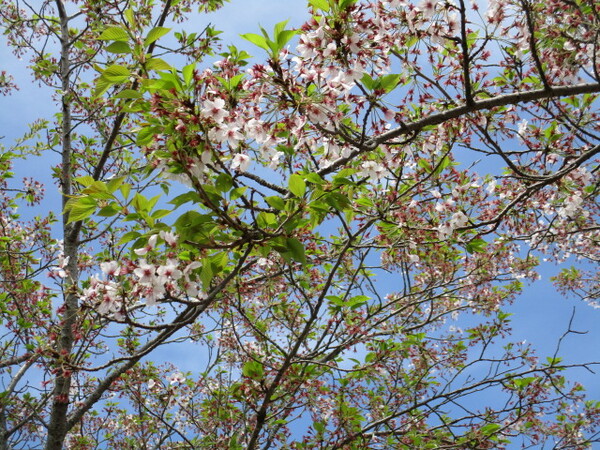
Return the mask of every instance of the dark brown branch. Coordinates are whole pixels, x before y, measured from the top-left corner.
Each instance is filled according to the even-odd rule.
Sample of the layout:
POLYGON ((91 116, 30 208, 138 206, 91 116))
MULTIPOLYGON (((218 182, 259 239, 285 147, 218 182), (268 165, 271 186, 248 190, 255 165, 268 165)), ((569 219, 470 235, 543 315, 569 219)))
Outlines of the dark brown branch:
POLYGON ((540 59, 539 54, 536 43, 535 32, 535 27, 534 20, 532 16, 531 6, 528 0, 522 0, 521 4, 525 13, 527 23, 527 27, 529 32, 529 43, 530 51, 539 75, 545 90, 550 91, 552 88, 547 79, 545 73, 542 63, 540 59))
POLYGON ((379 146, 401 136, 411 133, 416 133, 428 126, 437 125, 466 115, 477 111, 488 110, 499 107, 529 102, 544 99, 594 93, 600 92, 600 83, 586 83, 577 85, 561 86, 554 86, 549 90, 543 89, 499 95, 495 97, 474 102, 473 105, 464 105, 416 120, 372 138, 363 145, 356 142, 349 142, 357 147, 346 157, 340 158, 327 167, 316 172, 321 176, 326 175, 333 172, 359 155, 375 149, 379 146))
POLYGON ((468 45, 468 37, 466 28, 467 22, 467 15, 464 0, 460 0, 461 33, 460 43, 462 52, 462 64, 464 83, 464 92, 466 104, 470 106, 474 104, 473 94, 470 77, 470 59, 468 45))

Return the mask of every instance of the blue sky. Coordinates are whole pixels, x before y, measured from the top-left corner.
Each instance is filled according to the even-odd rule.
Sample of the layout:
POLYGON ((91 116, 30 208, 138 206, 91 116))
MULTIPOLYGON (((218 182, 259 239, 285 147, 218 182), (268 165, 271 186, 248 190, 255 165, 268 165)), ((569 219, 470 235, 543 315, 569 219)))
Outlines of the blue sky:
MULTIPOLYGON (((568 364, 600 360, 600 310, 595 310, 576 299, 562 297, 549 282, 549 277, 558 271, 557 267, 548 264, 542 271, 542 280, 529 287, 507 311, 513 313, 513 340, 525 340, 531 343, 541 357, 553 355, 558 340, 567 329, 572 312, 576 310, 573 328, 587 334, 570 336, 563 342, 560 354, 568 364)), ((269 31, 275 23, 288 19, 291 27, 299 26, 308 16, 304 0, 240 0, 227 4, 221 11, 195 19, 198 23, 184 24, 186 30, 201 29, 209 22, 224 32, 222 36, 224 43, 233 42, 260 59, 263 55, 261 50, 240 39, 239 34, 257 32, 259 23, 269 31)), ((49 119, 57 111, 50 98, 47 90, 39 86, 28 77, 24 61, 18 61, 5 46, 0 46, 0 70, 6 70, 14 76, 21 89, 9 97, 0 97, 0 135, 6 136, 1 142, 8 147, 12 141, 26 131, 28 123, 40 117, 49 119)), ((46 181, 47 201, 42 207, 56 208, 57 195, 49 177, 49 160, 44 158, 17 165, 16 179, 26 176, 39 177, 46 181)), ((582 382, 593 398, 600 399, 600 377, 581 369, 571 372, 571 379, 582 382)), ((169 360, 184 369, 191 369, 196 363, 186 359, 188 353, 184 344, 169 350, 169 360)), ((387 290, 386 283, 381 283, 382 292, 387 290)))

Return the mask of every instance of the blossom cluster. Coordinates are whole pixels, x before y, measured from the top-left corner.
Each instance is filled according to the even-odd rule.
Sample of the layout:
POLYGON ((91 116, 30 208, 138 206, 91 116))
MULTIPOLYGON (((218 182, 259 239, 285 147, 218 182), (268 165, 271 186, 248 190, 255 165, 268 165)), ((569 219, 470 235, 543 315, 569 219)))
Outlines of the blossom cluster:
MULTIPOLYGON (((140 300, 144 299, 145 306, 154 306, 165 300, 179 300, 187 302, 197 302, 206 297, 202 287, 193 274, 195 270, 201 268, 201 263, 197 261, 190 262, 182 261, 175 258, 169 257, 161 264, 149 263, 144 257, 134 261, 128 260, 122 262, 112 261, 102 262, 100 266, 104 277, 92 276, 89 281, 89 286, 83 290, 81 300, 102 315, 110 316, 117 320, 124 320, 129 310, 139 305, 140 300)), ((159 236, 163 240, 166 247, 172 249, 177 248, 177 236, 169 232, 162 231, 149 237, 148 242, 145 246, 134 250, 137 255, 144 256, 155 250, 159 236)))

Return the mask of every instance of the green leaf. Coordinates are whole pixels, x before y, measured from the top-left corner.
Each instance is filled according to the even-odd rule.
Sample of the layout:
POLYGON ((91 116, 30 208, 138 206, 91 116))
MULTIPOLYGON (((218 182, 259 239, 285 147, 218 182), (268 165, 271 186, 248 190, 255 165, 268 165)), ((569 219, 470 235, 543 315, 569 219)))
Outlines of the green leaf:
POLYGON ((379 87, 385 91, 385 92, 389 92, 393 90, 397 86, 401 76, 400 74, 389 74, 382 77, 378 80, 379 87))
POLYGON ((111 178, 106 184, 106 187, 108 192, 113 193, 123 186, 125 177, 119 177, 115 178, 111 178))
POLYGON ((168 72, 159 72, 160 80, 154 80, 160 82, 155 86, 160 90, 166 90, 175 89, 178 91, 182 91, 182 87, 178 76, 172 71, 168 72))
POLYGON ((429 174, 430 173, 433 171, 430 161, 424 158, 420 158, 417 162, 417 165, 422 168, 426 170, 429 174))
POLYGON ((525 388, 532 383, 538 380, 538 378, 536 377, 525 377, 523 378, 517 378, 512 380, 515 387, 519 390, 521 390, 525 388))
POLYGON ((372 199, 371 199, 367 197, 362 197, 355 200, 355 202, 356 204, 363 207, 369 208, 373 208, 375 205, 372 199))
POLYGON ((274 37, 277 38, 277 37, 281 32, 285 30, 285 27, 289 21, 290 20, 286 20, 276 24, 274 27, 274 37))
POLYGON ((182 72, 183 78, 186 85, 190 85, 193 77, 194 72, 196 65, 197 64, 193 63, 183 67, 182 72))
POLYGON ((347 300, 346 303, 347 306, 352 309, 356 309, 366 304, 370 299, 368 296, 362 295, 358 295, 347 300))
POLYGON ((153 208, 154 208, 158 201, 161 197, 161 194, 159 194, 153 197, 148 200, 148 211, 149 211, 153 208))
POLYGON ((491 423, 485 425, 481 428, 481 432, 486 435, 490 436, 494 434, 503 427, 499 424, 491 423))
POLYGON ((140 193, 136 193, 132 201, 132 205, 136 212, 145 212, 149 211, 151 207, 150 207, 148 199, 140 193))
POLYGON ((368 90, 373 90, 375 89, 377 84, 375 80, 368 74, 364 73, 360 81, 363 86, 368 90))
POLYGON ((269 52, 270 48, 265 37, 252 33, 246 33, 248 34, 244 34, 240 35, 240 37, 269 52))
POLYGON ((244 79, 244 74, 238 74, 228 80, 228 86, 227 86, 229 90, 233 90, 237 88, 242 80, 244 79))
POLYGON ((275 214, 262 211, 257 215, 256 222, 260 228, 277 228, 278 224, 277 216, 275 214))
POLYGON ((111 217, 117 214, 121 211, 121 208, 119 204, 115 202, 113 202, 108 205, 100 209, 97 214, 100 216, 105 217, 111 217))
POLYGON ((214 274, 220 274, 229 262, 229 257, 227 252, 220 252, 210 257, 210 264, 214 274))
POLYGON ((129 8, 124 11, 124 16, 127 21, 127 22, 131 27, 135 27, 136 23, 134 11, 130 8, 129 8))
POLYGON ((210 215, 201 214, 193 210, 189 210, 176 219, 174 224, 177 232, 183 240, 187 239, 194 240, 198 242, 209 242, 211 233, 212 233, 216 226, 213 219, 210 215))
POLYGON ((153 141, 155 133, 156 133, 155 129, 152 127, 144 127, 138 131, 136 139, 136 144, 139 146, 145 146, 149 144, 153 141))
POLYGON ((319 175, 316 173, 310 173, 306 175, 306 181, 310 182, 314 184, 321 185, 325 184, 325 180, 319 175))
POLYGON ((337 307, 341 308, 341 307, 345 305, 343 298, 334 295, 331 295, 324 297, 331 302, 330 303, 337 307))
POLYGON ((165 35, 171 30, 170 28, 160 27, 155 27, 148 32, 148 34, 144 40, 144 44, 147 46, 151 44, 159 39, 165 35))
POLYGON ((304 180, 300 175, 296 174, 291 174, 288 185, 290 192, 297 197, 303 197, 306 191, 306 184, 304 180))
POLYGON ((67 203, 65 210, 68 211, 68 223, 70 223, 86 219, 93 214, 96 210, 98 206, 96 200, 88 196, 83 197, 79 197, 71 200, 67 203))
POLYGON ((230 191, 229 196, 231 201, 234 201, 238 199, 244 195, 246 190, 247 190, 247 186, 243 186, 245 187, 239 187, 234 189, 230 191))
POLYGON ((306 259, 304 246, 298 239, 294 238, 286 238, 286 245, 287 249, 291 255, 294 260, 303 264, 306 264, 307 260, 306 259))
POLYGON ((95 181, 95 179, 91 176, 87 175, 75 178, 75 181, 85 187, 88 187, 92 185, 95 181))
POLYGON ((168 215, 172 212, 171 210, 161 209, 153 212, 151 216, 154 220, 158 220, 168 215))
POLYGON ((357 0, 339 0, 339 5, 342 10, 347 8, 347 7, 352 5, 356 3, 357 0))
POLYGON ((145 66, 148 71, 152 70, 157 71, 168 71, 172 70, 172 66, 162 59, 160 58, 151 58, 146 62, 145 66))
POLYGON ((175 205, 177 207, 189 202, 200 202, 200 198, 198 194, 194 191, 190 191, 175 197, 167 203, 175 205))
POLYGON ((436 166, 434 173, 434 175, 440 175, 443 171, 445 169, 452 164, 451 160, 448 156, 444 156, 444 157, 436 166))
POLYGON ((315 9, 325 11, 323 12, 328 12, 330 9, 329 2, 326 0, 308 0, 310 5, 314 7, 315 9))
POLYGON ((206 290, 210 289, 210 287, 212 280, 213 276, 213 272, 210 264, 207 264, 203 265, 199 276, 202 283, 204 289, 206 290))
POLYGON ((107 27, 101 34, 98 39, 102 40, 125 41, 129 41, 129 36, 126 30, 120 27, 107 27))
POLYGON ((393 90, 397 86, 401 76, 400 74, 391 74, 385 75, 379 78, 374 80, 371 76, 365 73, 360 81, 366 89, 371 91, 378 90, 382 90, 387 93, 393 90))
POLYGON ((129 70, 126 67, 118 65, 111 65, 104 70, 101 75, 101 78, 108 81, 112 83, 120 83, 128 80, 131 74, 129 70))
POLYGON ((325 196, 324 201, 329 205, 339 211, 344 211, 351 203, 347 196, 339 192, 331 192, 325 196))
POLYGON ((467 252, 471 254, 474 253, 481 253, 485 252, 485 249, 487 245, 486 241, 480 238, 476 238, 469 242, 466 247, 467 252))
POLYGON ((270 206, 278 210, 284 210, 285 208, 285 201, 280 197, 274 196, 270 196, 272 197, 266 197, 265 200, 269 206, 270 206))
POLYGON ((261 363, 257 361, 252 360, 247 362, 243 365, 242 374, 246 377, 256 380, 261 380, 264 376, 264 369, 261 363))
POLYGON ((126 42, 121 41, 117 41, 112 43, 106 47, 106 51, 117 54, 128 54, 132 52, 131 48, 130 47, 126 42))
POLYGON ((325 425, 323 422, 319 422, 315 421, 314 423, 313 421, 313 427, 317 433, 321 434, 324 433, 325 429, 325 425))
POLYGON ((120 186, 119 185, 119 189, 124 198, 127 199, 129 196, 131 189, 131 184, 127 183, 125 183, 120 186))
POLYGON ((118 93, 115 97, 116 98, 129 99, 137 99, 142 98, 142 94, 139 92, 134 90, 128 89, 124 89, 124 90, 118 93))
POLYGON ((221 173, 217 178, 215 183, 215 187, 220 191, 222 192, 226 192, 230 191, 233 186, 233 179, 229 174, 225 173, 221 173))
POLYGON ((299 32, 296 30, 283 30, 276 36, 277 42, 278 51, 279 51, 285 47, 285 45, 299 32))
POLYGON ((95 87, 93 94, 93 97, 96 98, 100 96, 106 92, 114 83, 100 77, 96 80, 95 87))
POLYGON ((548 357, 546 358, 548 366, 552 366, 551 367, 561 364, 562 360, 562 358, 558 357, 548 357))
POLYGON ((107 187, 105 183, 101 181, 94 181, 92 184, 82 190, 82 193, 86 194, 90 196, 95 199, 99 199, 106 200, 112 199, 114 196, 110 193, 108 191, 107 187))

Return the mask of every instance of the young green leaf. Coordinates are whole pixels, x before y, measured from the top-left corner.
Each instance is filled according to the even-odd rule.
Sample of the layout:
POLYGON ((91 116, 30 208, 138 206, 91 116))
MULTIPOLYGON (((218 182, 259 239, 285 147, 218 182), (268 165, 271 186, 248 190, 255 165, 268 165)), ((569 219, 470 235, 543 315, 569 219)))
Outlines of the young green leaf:
POLYGON ((131 74, 129 70, 126 67, 118 65, 111 65, 104 70, 101 75, 101 78, 105 80, 114 84, 123 82, 128 80, 131 74))
POLYGON ((246 33, 248 34, 243 34, 239 36, 242 37, 242 38, 267 51, 267 53, 270 49, 270 48, 265 37, 252 33, 246 33))
POLYGON ((285 208, 285 202, 281 197, 275 196, 269 196, 271 197, 266 197, 265 200, 269 206, 270 206, 278 210, 284 210, 285 208))
POLYGON ((261 363, 257 361, 252 360, 247 362, 243 365, 242 374, 246 377, 257 380, 262 379, 264 375, 264 369, 261 363))
POLYGON ((401 76, 400 74, 388 74, 378 79, 378 83, 381 89, 388 93, 393 90, 397 86, 401 76))
POLYGON ((139 92, 134 90, 128 89, 124 89, 124 90, 118 93, 115 97, 116 98, 129 99, 137 99, 142 98, 142 94, 139 92))
POLYGON ((98 206, 96 200, 89 196, 79 197, 73 199, 68 202, 65 208, 65 212, 68 213, 68 223, 70 223, 78 221, 83 220, 91 216, 96 210, 98 206))
POLYGON ((283 49, 285 46, 298 32, 297 30, 282 30, 276 37, 279 50, 283 49))
POLYGON ((129 35, 126 30, 120 27, 107 27, 101 34, 98 39, 102 40, 125 41, 129 41, 129 35))
POLYGON ((196 65, 197 64, 193 63, 182 68, 182 73, 184 81, 186 85, 190 85, 193 77, 194 72, 196 65))
POLYGON ((329 2, 326 0, 308 0, 310 5, 314 7, 315 9, 325 11, 323 12, 328 12, 330 9, 329 2))
POLYGON ((160 58, 152 58, 147 61, 145 66, 148 71, 152 70, 157 71, 167 71, 172 70, 172 66, 167 63, 167 62, 160 58))
POLYGON ((481 253, 485 252, 485 249, 487 245, 486 241, 480 238, 476 238, 469 242, 466 247, 467 252, 472 254, 473 253, 481 253))
POLYGON ((132 51, 130 47, 127 43, 128 42, 120 41, 115 41, 106 47, 106 51, 117 54, 128 54, 132 52, 132 51))
POLYGON ((306 191, 306 184, 304 180, 300 175, 296 174, 291 174, 289 181, 289 191, 297 197, 303 197, 306 191))
POLYGON ((287 249, 291 255, 294 260, 303 264, 306 264, 307 260, 306 259, 304 246, 298 239, 294 238, 286 238, 286 245, 287 249))
POLYGON ((171 30, 170 28, 160 27, 155 27, 149 31, 145 39, 144 38, 144 43, 147 47, 148 46, 156 41, 165 35, 171 30))

